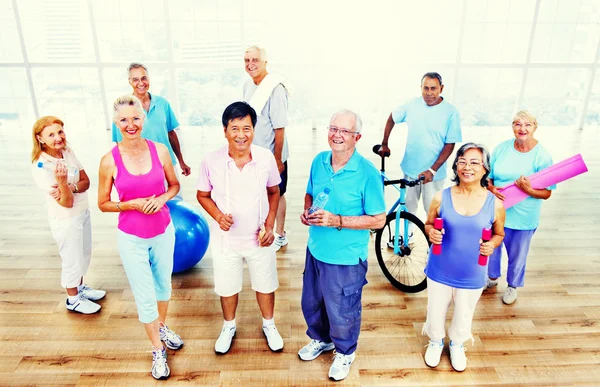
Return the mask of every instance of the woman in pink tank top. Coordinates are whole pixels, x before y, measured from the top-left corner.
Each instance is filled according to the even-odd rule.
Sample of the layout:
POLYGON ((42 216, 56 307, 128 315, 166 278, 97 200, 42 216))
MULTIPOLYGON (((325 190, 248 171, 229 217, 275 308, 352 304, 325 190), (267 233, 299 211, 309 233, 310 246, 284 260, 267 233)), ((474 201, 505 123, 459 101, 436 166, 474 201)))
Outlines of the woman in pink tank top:
POLYGON ((144 325, 153 347, 153 355, 152 376, 156 379, 165 379, 171 374, 166 359, 166 347, 170 349, 179 349, 183 344, 182 339, 165 325, 169 301, 171 294, 171 279, 175 238, 174 230, 166 202, 174 197, 179 190, 179 184, 168 150, 164 145, 142 138, 142 130, 145 117, 145 113, 139 100, 130 94, 117 98, 114 104, 114 122, 121 132, 123 139, 101 159, 99 175, 98 206, 102 212, 119 212, 117 244, 123 265, 135 298, 139 319, 144 325), (113 186, 117 189, 119 201, 112 201, 110 196, 113 186))

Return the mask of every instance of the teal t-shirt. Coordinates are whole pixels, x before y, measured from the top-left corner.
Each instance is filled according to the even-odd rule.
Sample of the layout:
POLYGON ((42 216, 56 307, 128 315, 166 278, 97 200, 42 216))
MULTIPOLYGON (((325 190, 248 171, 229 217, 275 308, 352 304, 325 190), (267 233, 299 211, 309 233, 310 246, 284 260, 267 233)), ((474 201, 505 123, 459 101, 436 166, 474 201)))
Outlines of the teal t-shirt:
MULTIPOLYGON (((539 143, 527 153, 521 153, 514 148, 515 139, 510 139, 499 144, 493 151, 490 162, 491 171, 489 177, 494 180, 494 185, 498 187, 504 187, 514 182, 522 176, 529 176, 552 165, 553 163, 550 153, 539 143)), ((541 210, 542 199, 528 198, 506 210, 506 216, 505 227, 517 230, 533 230, 538 228, 541 210)), ((556 189, 556 184, 546 188, 552 190, 556 189)))
MULTIPOLYGON (((320 152, 312 162, 306 193, 314 198, 327 187, 330 191, 329 198, 324 209, 334 214, 345 216, 377 215, 385 212, 385 204, 382 178, 379 172, 371 162, 367 160, 355 150, 348 162, 343 168, 334 173, 331 164, 331 151, 320 152)), ((339 231, 334 227, 310 226, 309 231, 308 247, 313 256, 318 260, 329 264, 344 265, 355 265, 368 258, 369 230, 357 230, 343 228, 339 231)))
MULTIPOLYGON (((173 164, 176 165, 177 161, 171 145, 169 141, 168 132, 169 132, 179 127, 179 123, 168 101, 163 97, 155 95, 151 95, 151 100, 142 131, 142 137, 152 141, 161 143, 165 145, 169 151, 173 164)), ((112 128, 112 142, 119 142, 123 139, 120 131, 113 121, 112 128)))
MULTIPOLYGON (((392 117, 395 123, 407 122, 408 128, 408 133, 405 153, 401 165, 402 172, 411 178, 416 179, 420 173, 427 170, 434 164, 445 144, 462 142, 462 135, 458 110, 444 99, 438 105, 428 106, 422 97, 418 97, 395 109, 392 113, 392 117)), ((438 170, 433 180, 444 180, 447 175, 445 162, 438 170)))

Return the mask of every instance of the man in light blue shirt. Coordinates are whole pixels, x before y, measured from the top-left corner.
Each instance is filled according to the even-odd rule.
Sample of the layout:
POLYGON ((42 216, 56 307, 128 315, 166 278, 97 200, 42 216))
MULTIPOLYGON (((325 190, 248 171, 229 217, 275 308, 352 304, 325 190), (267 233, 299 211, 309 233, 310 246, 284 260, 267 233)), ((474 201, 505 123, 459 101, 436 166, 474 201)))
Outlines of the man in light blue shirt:
POLYGON ((412 180, 423 177, 424 179, 421 185, 407 189, 406 205, 409 212, 415 213, 418 207, 418 202, 421 195, 425 213, 427 213, 433 196, 444 187, 444 181, 447 175, 445 162, 452 153, 456 142, 462 142, 460 119, 457 109, 446 101, 441 95, 444 87, 441 75, 435 72, 429 72, 422 77, 421 86, 422 97, 418 97, 395 109, 390 115, 386 124, 380 153, 389 152, 388 140, 395 123, 407 122, 408 128, 408 134, 405 152, 401 165, 405 178, 412 180))
MULTIPOLYGON (((180 145, 177 134, 175 130, 179 127, 179 123, 168 101, 163 97, 149 94, 150 82, 147 69, 143 64, 135 63, 131 63, 128 69, 129 76, 128 80, 133 90, 133 94, 140 100, 146 113, 146 118, 142 132, 142 137, 165 145, 170 153, 174 167, 179 162, 183 175, 188 176, 191 172, 191 168, 185 163, 180 149, 180 145)), ((121 141, 122 137, 120 132, 113 122, 112 129, 112 139, 115 143, 121 141)))
POLYGON ((307 334, 312 340, 297 353, 302 361, 315 360, 323 352, 335 349, 336 353, 329 371, 329 377, 334 380, 341 380, 347 377, 354 358, 361 324, 361 299, 363 286, 367 283, 366 276, 368 265, 369 230, 383 227, 386 218, 382 179, 378 170, 356 150, 356 144, 361 137, 362 122, 356 114, 343 109, 331 118, 328 133, 328 140, 331 150, 322 152, 316 156, 312 163, 305 197, 304 212, 301 216, 301 222, 310 227, 303 281, 301 306, 308 327, 307 334), (321 192, 329 194, 324 208, 309 211, 315 199, 321 192))

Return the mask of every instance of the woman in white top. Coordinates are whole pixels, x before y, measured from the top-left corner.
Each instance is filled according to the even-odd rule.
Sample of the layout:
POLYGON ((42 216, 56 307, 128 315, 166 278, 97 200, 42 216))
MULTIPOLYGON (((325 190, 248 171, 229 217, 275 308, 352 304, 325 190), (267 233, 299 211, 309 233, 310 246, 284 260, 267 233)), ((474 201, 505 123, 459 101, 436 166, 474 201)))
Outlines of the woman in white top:
POLYGON ((90 183, 89 179, 81 164, 67 144, 63 121, 54 116, 46 116, 37 120, 33 127, 33 147, 31 156, 32 164, 32 172, 35 183, 45 194, 48 216, 52 234, 58 246, 62 262, 61 284, 67 292, 66 308, 71 311, 87 314, 99 312, 101 306, 94 302, 105 296, 105 291, 92 289, 83 283, 83 276, 87 273, 91 256, 91 224, 87 193, 90 183))

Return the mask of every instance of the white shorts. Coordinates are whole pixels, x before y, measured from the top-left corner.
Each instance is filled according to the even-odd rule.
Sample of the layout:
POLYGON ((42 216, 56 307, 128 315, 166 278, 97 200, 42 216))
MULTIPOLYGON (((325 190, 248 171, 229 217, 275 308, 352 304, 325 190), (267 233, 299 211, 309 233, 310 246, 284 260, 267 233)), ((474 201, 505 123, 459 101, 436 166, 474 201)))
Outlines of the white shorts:
POLYGON ((277 289, 279 285, 277 273, 276 256, 275 251, 269 247, 263 248, 259 247, 238 249, 234 248, 222 249, 221 243, 213 243, 212 250, 215 291, 220 297, 229 297, 241 292, 243 285, 243 275, 244 263, 245 261, 248 265, 252 289, 257 292, 265 294, 273 293, 277 289))
POLYGON ((59 248, 59 253, 62 260, 61 286, 65 288, 74 288, 81 284, 81 277, 85 276, 89 267, 91 258, 92 239, 90 213, 89 209, 83 213, 70 218, 60 219, 56 219, 50 218, 49 221, 52 234, 59 248))

